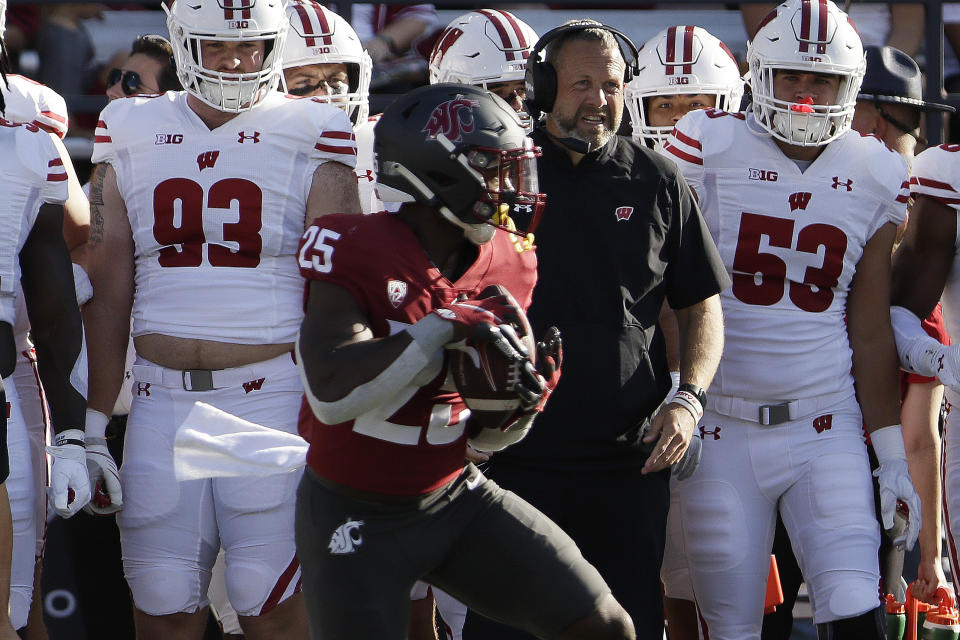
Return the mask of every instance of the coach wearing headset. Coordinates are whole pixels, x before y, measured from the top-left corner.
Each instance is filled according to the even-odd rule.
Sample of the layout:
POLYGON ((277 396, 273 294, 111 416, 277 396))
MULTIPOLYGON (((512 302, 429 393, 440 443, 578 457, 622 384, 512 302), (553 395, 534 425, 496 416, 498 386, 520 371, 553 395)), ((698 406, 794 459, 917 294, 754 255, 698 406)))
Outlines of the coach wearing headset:
MULTIPOLYGON (((730 283, 692 193, 672 163, 617 133, 623 112, 623 89, 635 71, 636 47, 619 31, 591 20, 570 21, 542 36, 529 57, 526 80, 527 101, 531 115, 546 114, 531 136, 543 152, 538 166, 541 189, 548 198, 536 239, 540 275, 528 316, 538 337, 553 323, 561 329, 564 342, 564 375, 550 403, 525 441, 492 456, 488 475, 534 504, 569 533, 633 618, 638 639, 662 639, 663 617, 659 576, 669 498, 669 467, 681 460, 693 436, 722 350, 723 330, 718 293, 730 283), (665 298, 677 314, 681 348, 681 385, 672 397, 666 398, 672 384, 657 319, 665 298)), ((464 632, 465 640, 529 638, 470 612, 464 632)))

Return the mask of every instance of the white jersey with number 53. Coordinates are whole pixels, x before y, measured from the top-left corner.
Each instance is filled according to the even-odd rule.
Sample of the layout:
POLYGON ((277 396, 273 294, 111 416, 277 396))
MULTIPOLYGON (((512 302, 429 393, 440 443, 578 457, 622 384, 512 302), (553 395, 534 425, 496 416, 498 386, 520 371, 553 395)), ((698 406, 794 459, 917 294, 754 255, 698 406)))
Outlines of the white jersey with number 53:
POLYGON ((803 172, 754 121, 753 117, 710 110, 690 112, 677 125, 664 147, 698 195, 700 206, 734 284, 721 294, 725 329, 724 355, 710 391, 723 395, 761 399, 792 399, 810 397, 852 388, 852 355, 845 324, 847 294, 865 245, 883 224, 903 222, 908 195, 908 175, 904 160, 875 137, 849 132, 828 145, 803 172))
POLYGON ((274 344, 294 341, 302 318, 302 284, 295 256, 304 227, 307 199, 316 167, 332 159, 353 168, 357 152, 350 122, 341 108, 270 92, 259 105, 211 131, 187 105, 187 94, 170 92, 161 96, 131 98, 111 102, 101 114, 96 133, 93 161, 113 164, 119 188, 126 206, 135 244, 135 298, 133 310, 133 336, 150 333, 244 344, 274 344))

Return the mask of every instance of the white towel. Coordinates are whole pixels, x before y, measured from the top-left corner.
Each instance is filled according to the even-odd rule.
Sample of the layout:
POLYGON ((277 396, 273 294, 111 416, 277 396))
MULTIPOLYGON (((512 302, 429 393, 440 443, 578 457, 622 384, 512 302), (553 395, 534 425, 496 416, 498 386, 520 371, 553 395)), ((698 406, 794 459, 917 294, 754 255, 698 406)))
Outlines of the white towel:
POLYGON ((263 476, 298 470, 305 465, 308 443, 299 436, 250 422, 202 402, 196 402, 175 435, 174 450, 174 464, 177 481, 218 477, 263 476))

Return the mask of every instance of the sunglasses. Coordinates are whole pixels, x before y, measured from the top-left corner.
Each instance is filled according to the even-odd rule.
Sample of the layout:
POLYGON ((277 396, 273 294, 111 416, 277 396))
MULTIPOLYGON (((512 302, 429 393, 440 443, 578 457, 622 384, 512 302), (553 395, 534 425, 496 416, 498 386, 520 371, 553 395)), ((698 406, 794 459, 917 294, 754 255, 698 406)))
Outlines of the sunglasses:
POLYGON ((129 96, 140 93, 141 79, 139 73, 132 71, 123 71, 118 68, 113 68, 110 72, 107 78, 107 86, 110 87, 119 82, 124 93, 129 96))

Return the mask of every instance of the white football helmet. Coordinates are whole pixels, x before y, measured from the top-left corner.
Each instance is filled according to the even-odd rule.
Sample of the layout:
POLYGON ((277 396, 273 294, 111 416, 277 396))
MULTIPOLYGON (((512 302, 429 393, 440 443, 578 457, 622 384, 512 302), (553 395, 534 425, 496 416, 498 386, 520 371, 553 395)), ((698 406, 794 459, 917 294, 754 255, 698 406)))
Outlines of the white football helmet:
POLYGON ((654 126, 648 123, 645 100, 660 95, 693 94, 707 94, 716 96, 716 108, 725 111, 738 110, 743 91, 743 83, 736 60, 724 43, 701 27, 681 25, 670 27, 660 32, 641 47, 637 62, 639 72, 625 88, 626 107, 630 115, 635 140, 655 147, 663 145, 673 126, 654 126))
MULTIPOLYGON (((315 64, 342 63, 348 67, 349 87, 347 94, 331 97, 334 104, 344 107, 354 124, 365 122, 369 113, 369 89, 372 73, 372 62, 355 31, 345 19, 312 0, 286 0, 285 5, 289 26, 282 56, 283 69, 315 64)), ((286 91, 286 83, 281 79, 282 85, 286 91)))
MULTIPOLYGON (((527 59, 539 37, 531 27, 508 11, 491 9, 479 9, 457 17, 447 26, 433 47, 428 64, 430 84, 454 82, 488 88, 489 83, 524 80, 527 59)), ((521 119, 528 130, 531 123, 528 113, 520 113, 521 119)))
POLYGON ((747 57, 752 95, 752 107, 756 120, 774 137, 790 144, 802 146, 822 146, 848 131, 853 118, 857 97, 865 70, 865 57, 860 37, 848 16, 828 0, 790 0, 779 6, 765 18, 748 48, 747 57), (835 103, 828 105, 799 104, 774 98, 774 74, 778 69, 838 75, 841 81, 835 103))
POLYGON ((280 57, 287 28, 287 21, 281 0, 178 0, 170 8, 164 4, 177 73, 184 88, 202 102, 220 111, 238 113, 252 108, 270 91, 275 90, 281 75, 280 57), (242 42, 265 41, 264 61, 259 71, 247 73, 226 73, 204 68, 201 52, 201 42, 210 40, 242 42))

